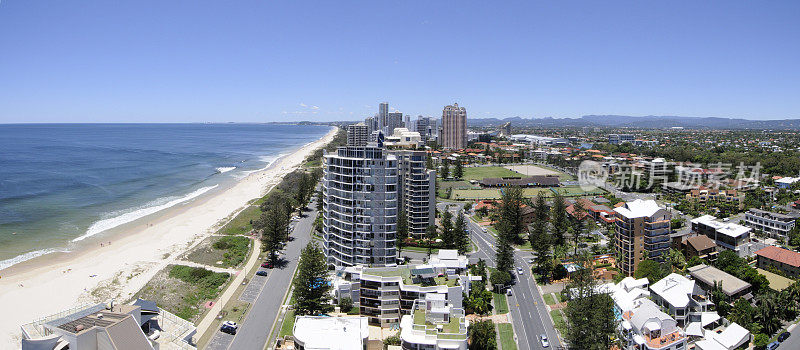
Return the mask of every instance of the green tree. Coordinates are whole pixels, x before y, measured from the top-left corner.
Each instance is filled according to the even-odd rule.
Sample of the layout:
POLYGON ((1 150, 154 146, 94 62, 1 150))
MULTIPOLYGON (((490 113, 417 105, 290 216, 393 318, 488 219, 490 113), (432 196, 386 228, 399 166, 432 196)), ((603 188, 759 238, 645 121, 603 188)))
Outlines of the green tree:
POLYGON ((664 278, 667 274, 658 262, 649 259, 645 259, 639 263, 634 274, 635 279, 643 278, 647 278, 652 284, 664 278))
POLYGON ((584 235, 586 233, 586 229, 584 224, 584 220, 586 217, 586 210, 583 205, 580 201, 576 201, 573 205, 573 217, 572 234, 574 242, 575 255, 577 255, 577 250, 581 239, 584 235))
POLYGON ((455 167, 453 174, 454 178, 458 179, 462 179, 463 177, 463 165, 461 161, 460 160, 456 162, 455 167))
POLYGON ((533 208, 534 214, 534 218, 532 226, 529 230, 529 240, 532 248, 536 254, 536 267, 539 274, 544 277, 544 281, 548 281, 551 275, 552 265, 552 259, 550 252, 552 243, 551 238, 547 233, 548 217, 549 208, 547 206, 546 201, 543 195, 539 193, 536 198, 533 208))
POLYGON ((728 296, 723 291, 721 283, 714 282, 714 284, 710 294, 712 301, 716 306, 716 310, 720 316, 725 317, 730 313, 730 301, 728 296))
POLYGON ((670 248, 667 254, 666 258, 669 266, 672 272, 680 273, 684 273, 687 266, 687 262, 684 256, 680 251, 670 248))
POLYGON ((552 230, 554 241, 554 245, 558 246, 562 246, 566 243, 565 236, 568 225, 566 210, 566 205, 563 198, 560 194, 556 193, 553 200, 553 204, 550 217, 552 226, 552 230))
POLYGON ((396 245, 399 255, 406 244, 406 240, 409 236, 408 224, 407 215, 405 209, 401 207, 398 214, 397 221, 397 232, 396 245))
POLYGON ((426 158, 426 169, 434 169, 434 166, 432 157, 429 153, 426 158))
POLYGON ((754 317, 754 309, 748 301, 743 298, 736 299, 736 301, 726 317, 732 322, 734 322, 749 330, 753 332, 760 330, 760 329, 753 329, 754 317))
POLYGON ((479 321, 471 324, 469 328, 469 336, 470 340, 469 345, 470 350, 497 350, 495 326, 492 321, 479 321))
POLYGON ((501 199, 498 207, 499 221, 496 226, 499 234, 511 243, 521 243, 521 234, 526 230, 523 213, 524 199, 522 188, 515 186, 506 188, 502 192, 501 199))
POLYGON ((441 173, 441 177, 442 179, 446 179, 450 176, 450 172, 449 165, 447 160, 443 158, 442 161, 441 173))
POLYGON ((441 225, 441 231, 440 235, 444 245, 447 248, 451 248, 455 247, 455 233, 452 220, 452 214, 449 210, 445 210, 442 216, 441 225))
POLYGON ((460 211, 456 219, 454 227, 455 247, 458 250, 459 254, 466 254, 469 250, 470 241, 469 236, 469 232, 467 227, 467 223, 463 211, 460 211))
POLYGON ((295 300, 295 313, 299 315, 318 315, 328 313, 333 309, 330 303, 330 292, 332 288, 330 281, 328 279, 327 266, 323 252, 315 242, 310 242, 301 252, 296 276, 293 283, 295 300))
MULTIPOLYGON (((571 348, 592 350, 609 349, 618 337, 617 330, 617 322, 613 310, 613 301, 607 293, 598 293, 592 269, 584 268, 573 273, 566 289, 570 291, 571 297, 564 311, 567 318, 567 329, 564 336, 571 348)), ((583 266, 590 266, 591 262, 588 256, 584 255, 579 257, 578 263, 583 266)))
POLYGON ((340 307, 340 312, 347 313, 349 313, 352 309, 354 305, 353 300, 349 297, 345 297, 341 299, 340 299, 338 303, 339 309, 340 307))
POLYGON ((323 192, 320 190, 317 191, 316 206, 316 210, 321 213, 323 210, 323 206, 324 202, 323 199, 323 192))
POLYGON ((438 236, 437 230, 435 225, 430 225, 426 228, 426 232, 425 237, 427 241, 427 247, 428 245, 427 253, 429 259, 432 253, 434 243, 438 236))
POLYGON ((288 221, 284 212, 286 207, 276 204, 268 207, 266 211, 261 214, 260 218, 253 223, 254 228, 261 233, 262 251, 267 252, 271 262, 275 263, 277 259, 277 255, 281 250, 286 239, 286 233, 288 225, 288 221))

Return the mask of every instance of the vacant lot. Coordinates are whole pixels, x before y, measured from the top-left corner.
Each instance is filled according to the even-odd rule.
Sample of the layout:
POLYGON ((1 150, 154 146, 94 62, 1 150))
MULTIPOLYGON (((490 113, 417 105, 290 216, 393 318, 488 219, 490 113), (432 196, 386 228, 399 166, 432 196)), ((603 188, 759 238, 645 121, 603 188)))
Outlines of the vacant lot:
POLYGON ((184 319, 194 322, 198 316, 204 311, 202 304, 217 297, 230 275, 226 273, 216 273, 205 269, 180 265, 169 265, 162 270, 139 291, 134 298, 139 298, 156 301, 159 307, 171 312, 184 319))
POLYGON ((518 177, 522 177, 522 174, 508 169, 504 167, 497 166, 495 167, 468 167, 464 168, 464 174, 463 179, 468 181, 471 180, 480 180, 484 178, 518 177))
POLYGON ((219 233, 235 235, 242 234, 246 234, 252 231, 252 222, 258 219, 261 214, 261 210, 256 204, 245 209, 219 230, 219 233))
POLYGON ((244 236, 226 236, 224 237, 211 237, 207 238, 196 247, 186 254, 186 260, 206 265, 222 267, 236 267, 244 261, 249 251, 251 240, 244 236))
POLYGON ((790 279, 768 271, 761 269, 757 269, 758 273, 763 275, 768 279, 770 288, 777 291, 781 291, 791 285, 794 281, 790 279))

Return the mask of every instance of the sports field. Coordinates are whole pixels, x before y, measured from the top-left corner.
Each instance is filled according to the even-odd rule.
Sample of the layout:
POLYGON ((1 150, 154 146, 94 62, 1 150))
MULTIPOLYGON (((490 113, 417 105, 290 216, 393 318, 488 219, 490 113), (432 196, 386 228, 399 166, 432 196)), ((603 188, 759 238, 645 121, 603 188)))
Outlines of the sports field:
MULTIPOLYGON (((601 195, 605 193, 605 191, 601 189, 590 191, 584 191, 578 186, 562 186, 564 187, 542 188, 524 188, 523 191, 524 196, 531 198, 537 196, 540 192, 546 197, 553 197, 556 193, 553 191, 558 191, 562 196, 569 197, 593 195, 601 195)), ((501 189, 488 188, 490 189, 454 189, 453 194, 451 199, 460 200, 498 199, 501 198, 501 189)))

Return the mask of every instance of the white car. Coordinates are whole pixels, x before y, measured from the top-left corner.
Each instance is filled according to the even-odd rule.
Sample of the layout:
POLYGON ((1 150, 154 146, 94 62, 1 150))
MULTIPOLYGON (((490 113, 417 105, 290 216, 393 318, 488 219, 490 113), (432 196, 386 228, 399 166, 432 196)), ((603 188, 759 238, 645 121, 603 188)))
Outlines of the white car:
POLYGON ((518 274, 521 275, 523 274, 523 269, 520 267, 518 267, 517 270, 518 274))
POLYGON ((488 231, 485 227, 481 229, 483 230, 482 231, 485 233, 489 232, 488 231))
POLYGON ((543 348, 545 348, 549 347, 549 342, 546 335, 542 334, 541 336, 540 334, 540 341, 542 345, 543 348))

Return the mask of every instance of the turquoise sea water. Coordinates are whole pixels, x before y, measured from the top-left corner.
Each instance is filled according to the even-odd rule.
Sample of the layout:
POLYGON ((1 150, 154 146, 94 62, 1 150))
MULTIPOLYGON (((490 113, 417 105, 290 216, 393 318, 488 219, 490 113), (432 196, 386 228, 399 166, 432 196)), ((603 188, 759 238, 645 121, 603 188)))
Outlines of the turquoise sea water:
POLYGON ((0 270, 25 260, 53 251, 68 251, 77 242, 89 237, 101 236, 106 230, 198 197, 211 190, 267 166, 280 156, 322 137, 330 128, 322 126, 253 124, 37 124, 33 125, 0 125, 0 270))

